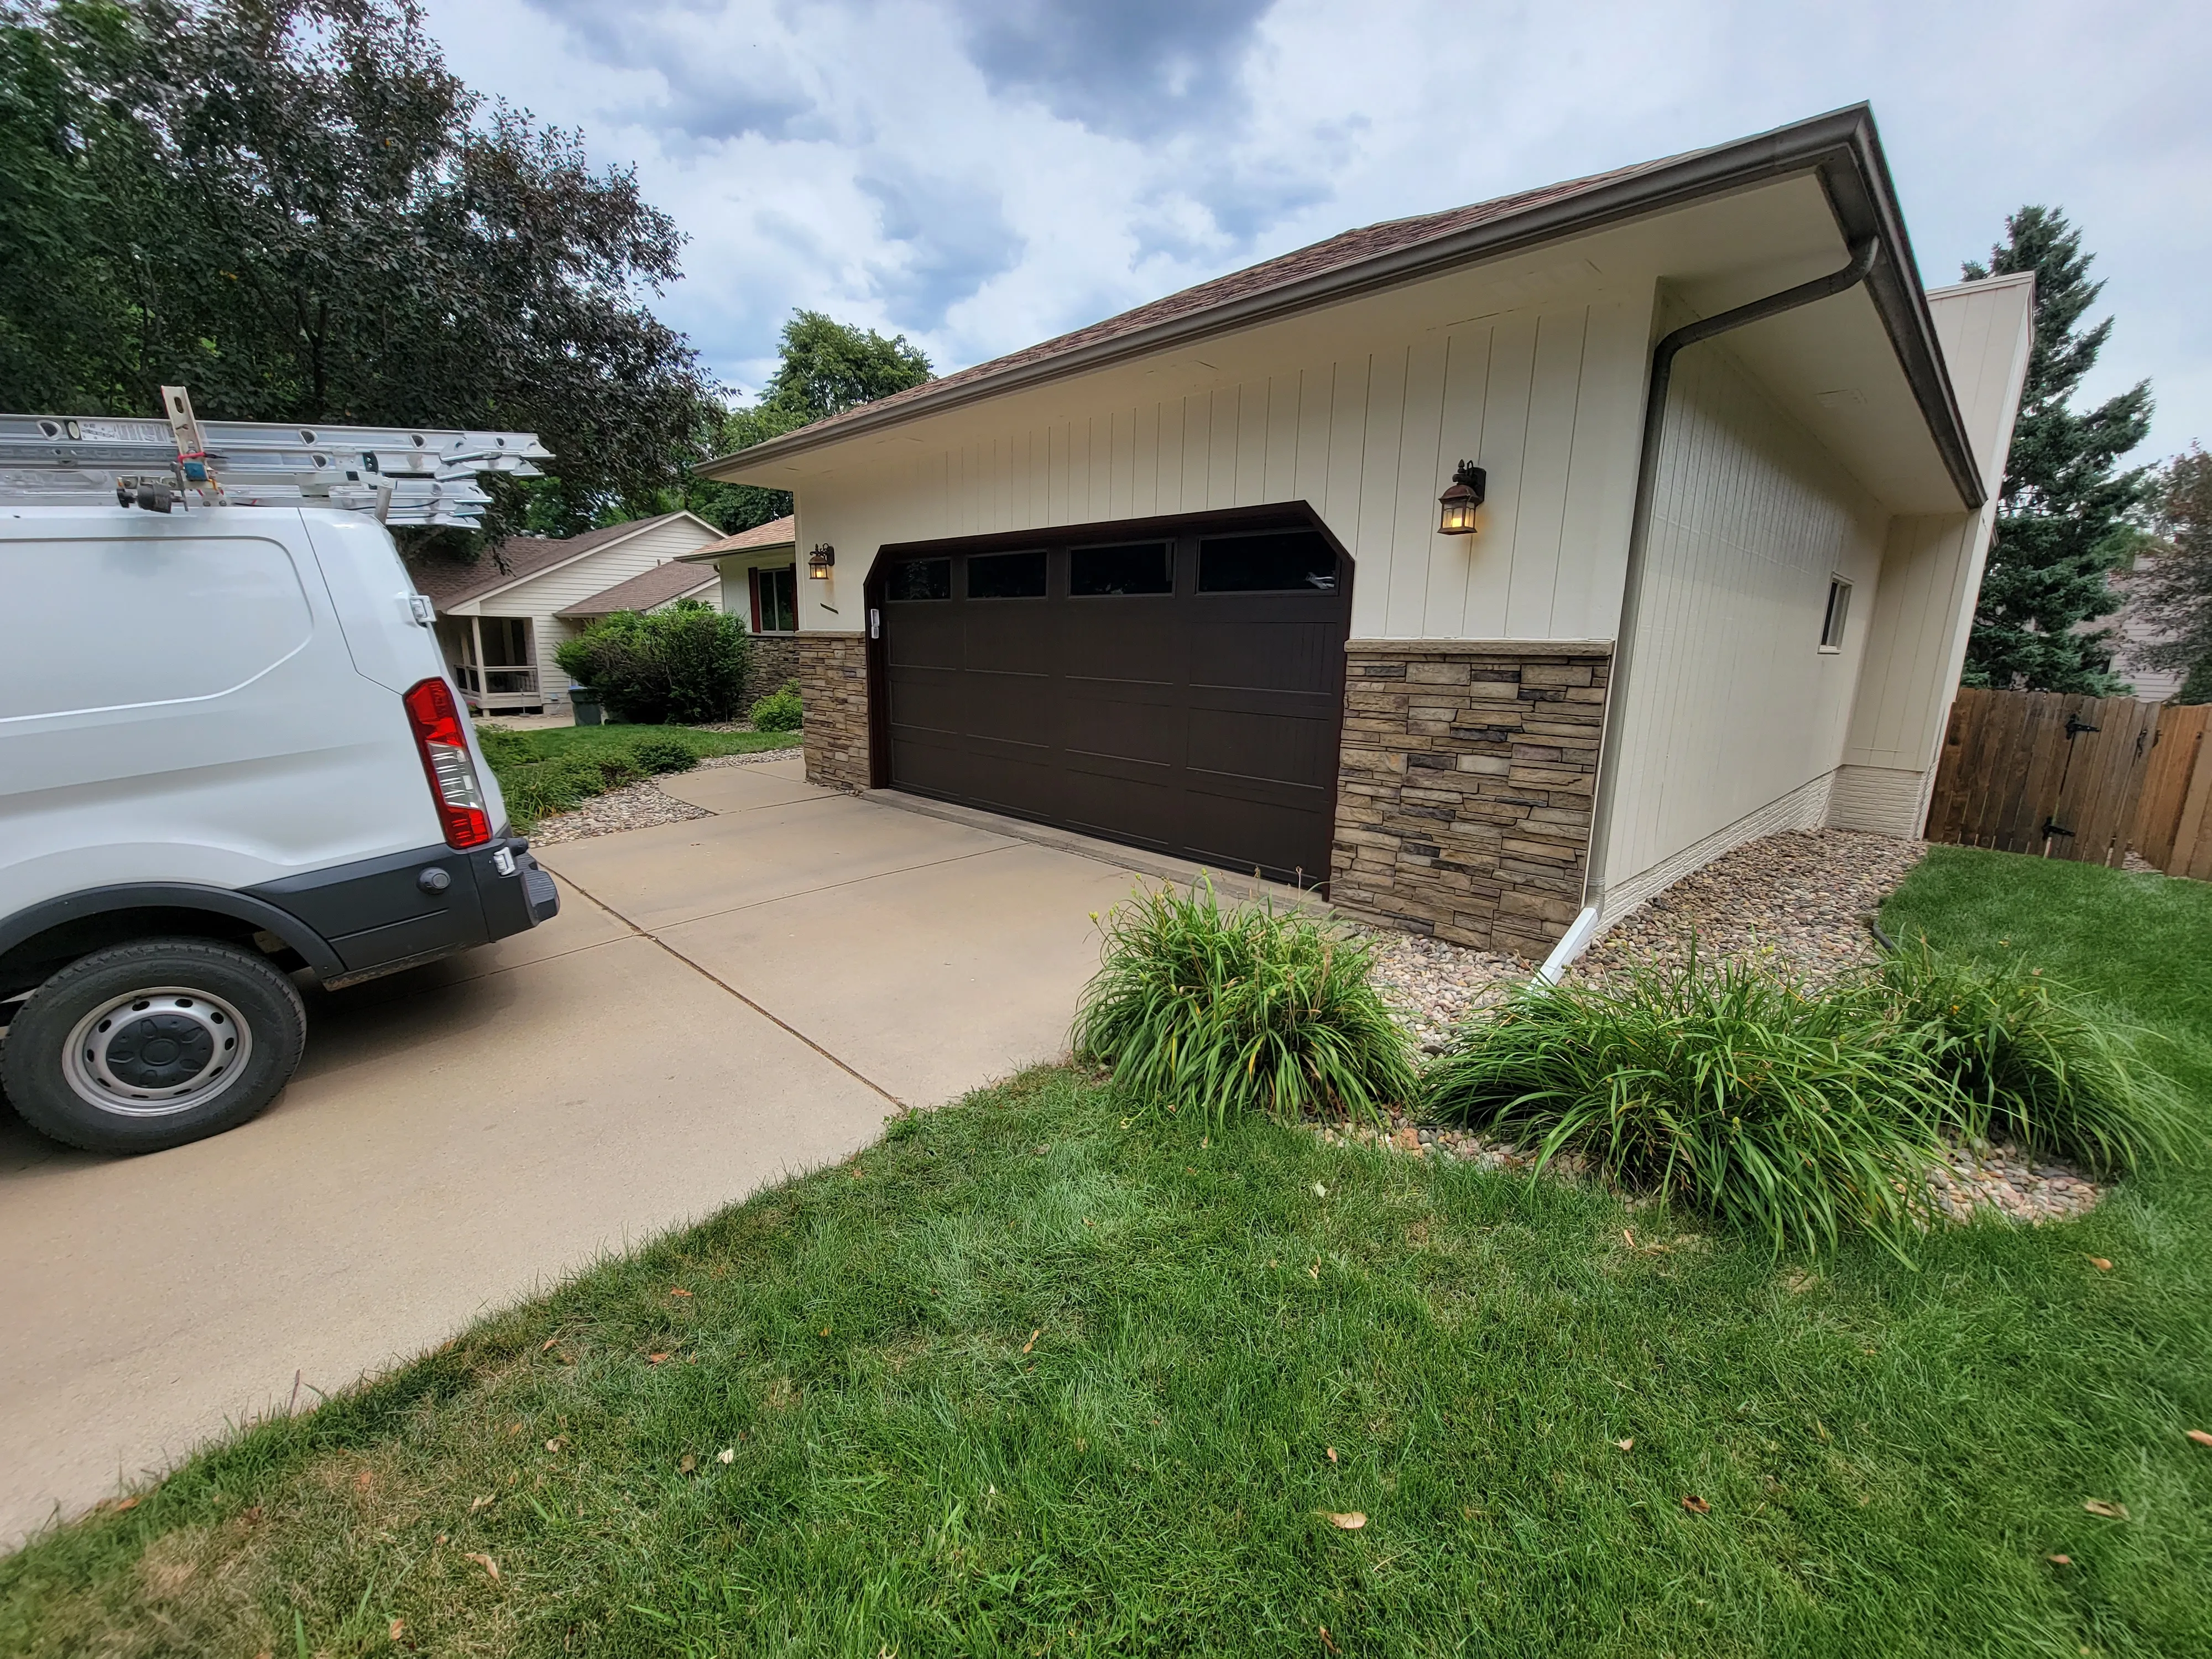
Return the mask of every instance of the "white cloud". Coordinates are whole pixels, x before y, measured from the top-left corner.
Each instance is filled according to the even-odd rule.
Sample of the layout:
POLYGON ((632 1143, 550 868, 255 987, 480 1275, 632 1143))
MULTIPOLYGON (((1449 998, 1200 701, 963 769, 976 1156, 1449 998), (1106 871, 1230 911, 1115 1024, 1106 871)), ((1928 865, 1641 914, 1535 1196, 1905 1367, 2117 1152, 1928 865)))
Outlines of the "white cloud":
POLYGON ((690 234, 685 278, 659 307, 727 380, 750 387, 765 376, 782 319, 802 305, 916 338, 944 369, 1000 353, 1355 224, 1425 211, 1741 136, 1867 97, 1873 101, 1926 279, 1940 286, 2000 234, 2004 213, 2028 200, 2063 205, 2084 231, 2118 323, 2092 394, 2152 377, 2160 410, 2152 454, 2212 434, 2212 321, 2197 295, 2212 242, 2212 130, 2202 100, 2212 48, 2183 9, 2137 0, 2104 4, 1881 0, 1855 9, 1693 0, 1673 8, 1606 0, 1552 6, 1266 0, 825 0, 778 5, 755 0, 430 0, 432 27, 469 83, 583 132, 597 161, 637 167, 643 190, 690 234))

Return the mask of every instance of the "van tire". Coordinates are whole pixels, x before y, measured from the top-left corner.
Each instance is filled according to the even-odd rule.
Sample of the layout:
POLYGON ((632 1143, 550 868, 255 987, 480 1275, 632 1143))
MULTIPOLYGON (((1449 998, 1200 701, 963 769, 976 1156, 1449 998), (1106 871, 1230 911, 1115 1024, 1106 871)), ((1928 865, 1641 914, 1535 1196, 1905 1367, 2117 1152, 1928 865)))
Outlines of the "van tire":
POLYGON ((180 936, 135 941, 94 951, 46 979, 16 1013, 0 1047, 0 1081, 17 1112, 33 1127, 58 1140, 98 1153, 139 1153, 173 1147, 235 1127, 265 1109, 288 1083, 303 1052, 305 1008, 292 981, 264 957, 218 940, 180 936))

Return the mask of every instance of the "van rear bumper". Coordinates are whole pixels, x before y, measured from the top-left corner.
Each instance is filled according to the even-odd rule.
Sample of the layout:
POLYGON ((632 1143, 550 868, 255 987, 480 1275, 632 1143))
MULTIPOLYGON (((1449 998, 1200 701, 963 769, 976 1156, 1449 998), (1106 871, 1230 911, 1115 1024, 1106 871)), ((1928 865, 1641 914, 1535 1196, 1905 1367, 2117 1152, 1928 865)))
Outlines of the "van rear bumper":
POLYGON ((529 854, 527 840, 512 836, 463 853, 441 846, 341 866, 244 890, 249 896, 284 911, 327 943, 339 970, 318 973, 324 986, 335 989, 411 967, 527 930, 558 914, 559 899, 551 878, 529 854))

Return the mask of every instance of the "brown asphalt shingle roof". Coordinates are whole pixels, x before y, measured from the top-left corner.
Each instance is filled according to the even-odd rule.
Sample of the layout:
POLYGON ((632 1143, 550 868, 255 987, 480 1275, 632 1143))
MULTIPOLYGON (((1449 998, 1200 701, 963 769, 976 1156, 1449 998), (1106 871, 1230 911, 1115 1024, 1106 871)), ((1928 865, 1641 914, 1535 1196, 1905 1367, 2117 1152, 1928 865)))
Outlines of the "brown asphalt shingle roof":
POLYGON ((588 531, 568 538, 510 536, 486 551, 475 563, 465 565, 441 561, 410 561, 407 567, 418 591, 428 597, 441 611, 481 596, 682 514, 669 514, 588 531))
POLYGON ((792 544, 795 540, 795 515, 787 515, 750 529, 739 532, 678 556, 689 562, 702 562, 748 550, 792 544))
POLYGON ((872 421, 888 409, 1231 303, 1237 301, 1492 222, 1673 164, 1684 158, 1673 155, 1447 210, 1355 228, 1289 253, 1188 289, 1083 328, 865 404, 796 429, 789 436, 823 437, 864 415, 872 421))
POLYGON ((647 611, 719 580, 714 573, 693 564, 671 560, 556 611, 556 617, 580 619, 610 615, 617 611, 647 611))

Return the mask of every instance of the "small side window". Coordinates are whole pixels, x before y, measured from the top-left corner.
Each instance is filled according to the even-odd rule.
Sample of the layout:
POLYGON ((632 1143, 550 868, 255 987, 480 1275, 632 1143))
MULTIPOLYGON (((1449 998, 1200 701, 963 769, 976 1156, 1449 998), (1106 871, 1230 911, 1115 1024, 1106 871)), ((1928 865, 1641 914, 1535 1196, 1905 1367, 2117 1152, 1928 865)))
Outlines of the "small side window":
POLYGON ((1838 652, 1842 648, 1850 605, 1852 584, 1840 576, 1832 576, 1828 589, 1825 615, 1819 647, 1825 652, 1838 652))

